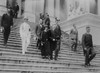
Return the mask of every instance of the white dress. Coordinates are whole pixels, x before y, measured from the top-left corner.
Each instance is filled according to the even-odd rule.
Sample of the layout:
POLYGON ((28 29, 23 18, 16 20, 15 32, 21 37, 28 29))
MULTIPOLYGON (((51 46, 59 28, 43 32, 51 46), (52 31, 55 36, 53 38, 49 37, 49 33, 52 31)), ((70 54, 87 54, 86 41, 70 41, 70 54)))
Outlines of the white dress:
POLYGON ((28 23, 25 22, 21 24, 20 27, 20 35, 22 43, 22 54, 26 54, 25 53, 27 50, 28 45, 29 47, 31 35, 30 26, 28 23))

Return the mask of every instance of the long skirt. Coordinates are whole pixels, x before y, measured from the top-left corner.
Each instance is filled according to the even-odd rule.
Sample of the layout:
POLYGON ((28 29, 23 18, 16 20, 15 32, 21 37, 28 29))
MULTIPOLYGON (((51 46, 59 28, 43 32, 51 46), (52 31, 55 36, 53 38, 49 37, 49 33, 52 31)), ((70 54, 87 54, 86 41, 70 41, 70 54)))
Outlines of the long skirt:
POLYGON ((49 41, 45 41, 47 42, 43 43, 41 51, 41 55, 44 56, 50 56, 50 50, 51 52, 50 47, 50 42, 49 41))

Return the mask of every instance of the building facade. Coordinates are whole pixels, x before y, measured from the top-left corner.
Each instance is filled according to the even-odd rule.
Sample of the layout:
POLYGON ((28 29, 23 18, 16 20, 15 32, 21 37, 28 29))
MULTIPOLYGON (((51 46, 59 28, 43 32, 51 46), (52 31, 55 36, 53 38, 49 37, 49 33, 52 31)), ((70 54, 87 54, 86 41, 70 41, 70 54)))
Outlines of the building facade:
POLYGON ((68 20, 81 15, 87 13, 99 14, 98 15, 100 14, 100 10, 99 6, 100 4, 99 0, 1 0, 0 5, 8 6, 13 7, 15 3, 18 3, 20 9, 19 13, 19 17, 24 16, 28 16, 30 20, 30 21, 35 22, 37 22, 39 17, 39 14, 43 12, 47 13, 49 14, 51 18, 57 17, 61 19, 61 21, 63 21, 67 19, 68 20))
POLYGON ((82 34, 86 32, 85 28, 88 24, 91 28, 91 32, 92 30, 91 34, 93 35, 94 43, 94 44, 99 45, 100 45, 100 41, 97 40, 100 40, 100 31, 99 33, 100 29, 100 0, 0 0, 0 14, 2 15, 6 10, 7 9, 3 7, 12 6, 14 6, 15 3, 18 3, 19 7, 19 15, 17 16, 21 17, 26 16, 30 19, 28 20, 32 22, 38 23, 39 18, 39 14, 42 13, 48 13, 50 17, 51 23, 52 24, 56 23, 54 22, 54 18, 57 17, 60 19, 60 25, 63 31, 67 32, 68 34, 72 28, 72 25, 75 24, 76 24, 77 28, 79 32, 79 40, 81 40, 82 34), (96 36, 97 35, 99 36, 96 36))

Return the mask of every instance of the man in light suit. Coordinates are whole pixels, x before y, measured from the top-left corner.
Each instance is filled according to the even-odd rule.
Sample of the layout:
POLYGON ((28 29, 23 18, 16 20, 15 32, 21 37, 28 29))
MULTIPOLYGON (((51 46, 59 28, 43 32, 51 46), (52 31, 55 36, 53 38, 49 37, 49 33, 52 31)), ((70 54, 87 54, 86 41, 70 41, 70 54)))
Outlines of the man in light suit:
POLYGON ((28 18, 26 17, 24 17, 24 21, 20 26, 20 35, 22 42, 22 54, 25 54, 26 50, 27 52, 27 47, 28 47, 30 43, 31 33, 30 25, 26 22, 28 22, 28 18))

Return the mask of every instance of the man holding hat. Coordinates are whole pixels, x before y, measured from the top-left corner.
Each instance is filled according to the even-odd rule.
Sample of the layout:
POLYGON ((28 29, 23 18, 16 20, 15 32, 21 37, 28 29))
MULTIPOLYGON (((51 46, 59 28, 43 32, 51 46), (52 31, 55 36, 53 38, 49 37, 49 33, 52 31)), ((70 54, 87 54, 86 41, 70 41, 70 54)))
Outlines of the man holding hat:
POLYGON ((91 61, 96 55, 96 54, 93 47, 92 35, 90 33, 90 27, 88 25, 86 28, 86 32, 87 33, 83 34, 82 39, 82 45, 85 58, 85 66, 89 66, 91 61))
POLYGON ((8 37, 9 37, 11 29, 13 25, 13 19, 10 15, 10 9, 7 9, 7 13, 5 15, 4 13, 1 19, 1 26, 3 29, 4 42, 4 46, 7 46, 8 37))

